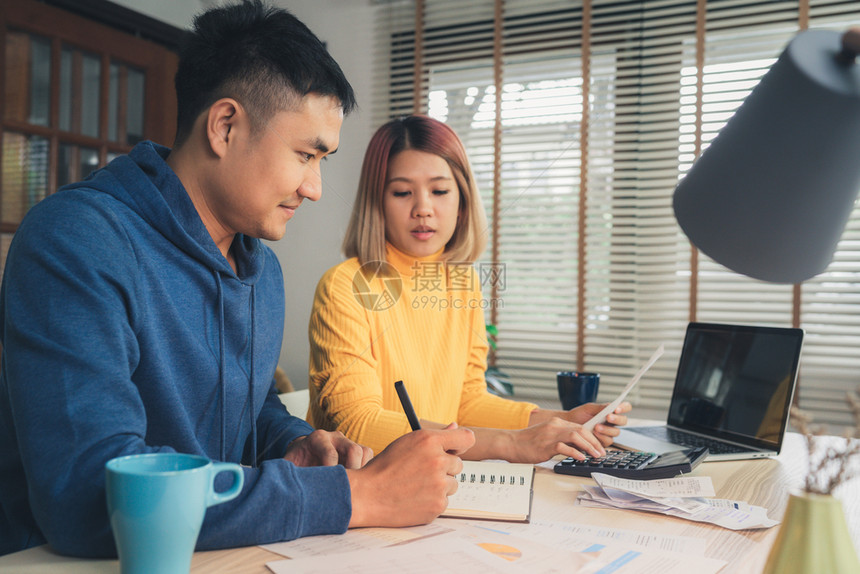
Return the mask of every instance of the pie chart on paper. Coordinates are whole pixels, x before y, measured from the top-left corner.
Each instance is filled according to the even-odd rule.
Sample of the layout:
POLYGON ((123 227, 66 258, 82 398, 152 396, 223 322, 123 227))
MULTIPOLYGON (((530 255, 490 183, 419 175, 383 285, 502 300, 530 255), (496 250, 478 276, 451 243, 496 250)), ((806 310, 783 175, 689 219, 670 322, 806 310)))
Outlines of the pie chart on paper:
POLYGON ((521 551, 513 547, 507 545, 495 543, 487 543, 479 543, 478 546, 489 552, 498 556, 508 561, 513 562, 522 557, 521 551))

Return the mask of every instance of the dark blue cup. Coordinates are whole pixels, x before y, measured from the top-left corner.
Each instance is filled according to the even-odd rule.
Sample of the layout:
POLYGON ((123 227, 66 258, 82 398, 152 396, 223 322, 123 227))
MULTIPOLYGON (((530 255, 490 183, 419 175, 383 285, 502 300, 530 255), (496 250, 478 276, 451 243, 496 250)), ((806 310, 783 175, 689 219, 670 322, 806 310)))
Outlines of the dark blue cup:
POLYGON ((599 373, 569 371, 557 372, 557 383, 559 395, 563 410, 569 410, 586 403, 592 403, 596 401, 599 384, 599 373))

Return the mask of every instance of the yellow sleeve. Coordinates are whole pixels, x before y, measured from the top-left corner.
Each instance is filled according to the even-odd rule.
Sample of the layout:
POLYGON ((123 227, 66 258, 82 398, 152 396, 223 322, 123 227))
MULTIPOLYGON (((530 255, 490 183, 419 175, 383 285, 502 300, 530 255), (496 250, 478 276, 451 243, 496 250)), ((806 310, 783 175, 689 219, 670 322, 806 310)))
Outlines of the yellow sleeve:
MULTIPOLYGON (((531 403, 514 401, 489 393, 486 386, 485 373, 487 366, 488 347, 484 312, 480 305, 470 311, 470 358, 465 375, 458 418, 459 425, 466 426, 512 429, 525 428, 528 424, 530 413, 538 406, 531 403)), ((472 301, 483 301, 479 287, 470 296, 472 301)), ((477 279, 473 284, 480 285, 477 279)))
POLYGON ((381 384, 376 370, 378 357, 374 356, 372 343, 379 334, 374 332, 367 310, 355 298, 352 288, 352 277, 358 266, 355 260, 349 260, 328 271, 320 281, 316 291, 309 324, 310 357, 308 422, 315 427, 327 430, 339 430, 352 440, 369 447, 377 454, 395 439, 411 430, 404 414, 384 409, 381 384))

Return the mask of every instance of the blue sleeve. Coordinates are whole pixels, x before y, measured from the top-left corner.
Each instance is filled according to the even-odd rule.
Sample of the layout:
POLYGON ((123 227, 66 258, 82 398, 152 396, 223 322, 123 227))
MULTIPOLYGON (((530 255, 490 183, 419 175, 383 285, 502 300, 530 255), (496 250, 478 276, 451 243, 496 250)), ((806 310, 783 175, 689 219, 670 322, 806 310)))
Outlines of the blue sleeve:
MULTIPOLYGON (((273 384, 270 388, 257 420, 257 444, 256 461, 283 457, 289 444, 297 438, 308 435, 314 430, 312 426, 299 417, 291 415, 280 400, 273 384)), ((254 466, 249 456, 251 446, 250 441, 245 448, 243 463, 254 466)))
MULTIPOLYGON (((235 500, 208 508, 197 546, 198 550, 207 550, 270 543, 321 534, 342 533, 346 531, 351 513, 350 486, 343 466, 299 468, 282 458, 289 444, 296 438, 310 434, 314 429, 302 419, 289 414, 272 384, 257 420, 257 463, 253 466, 248 456, 251 444, 247 444, 244 463, 257 468, 244 468, 245 480, 243 491, 235 500)), ((229 482, 218 482, 218 490, 229 488, 229 482)))
POLYGON ((26 477, 26 492, 3 493, 27 502, 39 531, 30 533, 30 540, 46 539, 59 553, 102 556, 115 554, 104 494, 104 465, 109 458, 124 453, 169 450, 143 444, 146 418, 129 375, 140 354, 127 316, 134 311, 127 302, 134 298, 124 285, 112 284, 105 277, 135 277, 134 261, 111 254, 111 242, 97 240, 84 231, 95 224, 93 218, 81 216, 77 233, 73 222, 55 217, 55 213, 37 205, 41 217, 36 225, 21 224, 10 249, 3 281, 3 379, 13 420, 17 461, 10 460, 14 472, 19 465, 26 477))
MULTIPOLYGON (((245 485, 239 496, 231 501, 211 507, 207 510, 197 544, 197 550, 209 550, 278 542, 311 535, 343 533, 347 530, 351 509, 350 491, 346 472, 342 466, 326 467, 298 467, 282 459, 265 460, 260 467, 255 469, 245 467, 245 485)), ((226 488, 230 483, 218 487, 226 488)))
MULTIPOLYGON (((173 450, 172 446, 146 443, 148 416, 132 376, 140 357, 134 323, 138 269, 134 247, 120 225, 110 222, 110 217, 76 209, 75 219, 57 217, 61 202, 52 215, 42 212, 39 222, 19 228, 10 251, 2 295, 3 366, 1 412, 11 413, 12 422, 5 426, 12 438, 0 452, 0 467, 26 476, 26 490, 2 494, 5 500, 14 499, 12 506, 28 508, 33 518, 17 522, 25 530, 33 519, 39 530, 29 532, 31 540, 46 539, 57 552, 70 555, 100 557, 116 555, 105 502, 105 462, 118 455, 173 450)), ((286 540, 306 535, 345 532, 351 512, 349 484, 343 467, 299 468, 277 457, 256 468, 245 468, 245 488, 237 499, 208 509, 197 545, 203 550, 286 540)), ((298 432, 307 432, 307 425, 278 408, 268 396, 260 418, 262 444, 278 449, 298 432)))

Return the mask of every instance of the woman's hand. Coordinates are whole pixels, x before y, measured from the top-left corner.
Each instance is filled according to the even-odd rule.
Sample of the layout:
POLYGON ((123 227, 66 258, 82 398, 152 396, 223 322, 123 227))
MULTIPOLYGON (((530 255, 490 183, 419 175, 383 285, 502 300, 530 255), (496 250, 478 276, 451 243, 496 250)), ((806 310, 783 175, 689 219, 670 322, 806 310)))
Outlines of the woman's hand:
POLYGON ((559 454, 580 460, 584 459, 586 454, 595 457, 605 456, 605 450, 598 437, 594 434, 583 428, 581 424, 568 421, 558 417, 554 417, 549 420, 516 431, 505 431, 508 440, 501 450, 503 457, 511 462, 541 463, 559 454))
MULTIPOLYGON (((574 423, 583 424, 599 413, 609 403, 588 403, 567 411, 559 410, 547 410, 535 409, 531 414, 529 424, 531 426, 546 422, 556 417, 574 423)), ((606 422, 598 424, 593 428, 593 434, 604 447, 612 444, 614 439, 619 433, 617 426, 627 425, 627 418, 626 414, 632 410, 632 405, 625 400, 611 413, 607 417, 606 422)))
MULTIPOLYGON (((475 437, 475 444, 461 455, 467 460, 502 459, 512 462, 537 463, 543 462, 559 454, 581 460, 587 455, 598 457, 605 455, 605 447, 611 445, 619 432, 616 427, 628 423, 626 414, 633 408, 629 402, 622 402, 607 418, 607 422, 596 425, 591 432, 581 426, 602 410, 607 404, 589 403, 568 411, 535 409, 531 412, 528 427, 516 430, 471 427, 475 437)), ((442 428, 441 424, 423 420, 421 425, 430 428, 442 428)))

